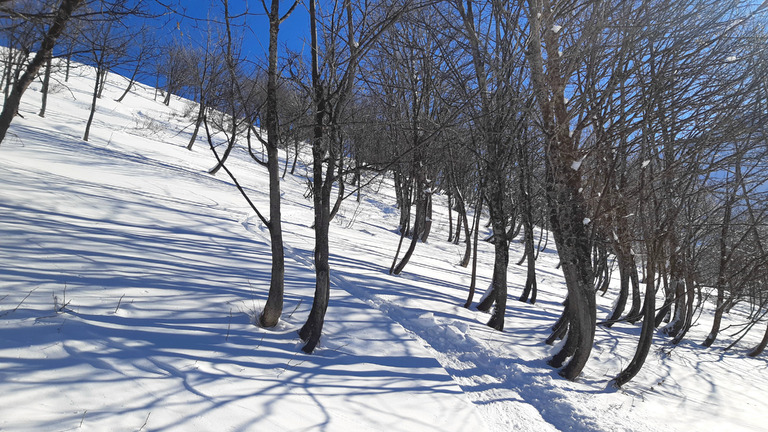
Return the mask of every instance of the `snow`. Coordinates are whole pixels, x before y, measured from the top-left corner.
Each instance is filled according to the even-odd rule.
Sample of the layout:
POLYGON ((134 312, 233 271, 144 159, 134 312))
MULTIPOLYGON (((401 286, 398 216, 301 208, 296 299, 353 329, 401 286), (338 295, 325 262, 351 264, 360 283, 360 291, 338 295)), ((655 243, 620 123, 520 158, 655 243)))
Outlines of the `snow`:
POLYGON ((584 155, 578 160, 574 160, 571 165, 571 169, 575 171, 578 171, 586 157, 586 155, 584 155))
POLYGON ((641 165, 642 168, 646 168, 651 162, 651 160, 644 160, 641 165))
POLYGON ((553 24, 551 28, 552 32, 556 34, 562 29, 562 26, 555 24, 553 24))
MULTIPOLYGON (((712 319, 705 313, 697 322, 688 341, 673 349, 658 337, 643 371, 621 391, 607 384, 632 357, 639 326, 620 323, 609 329, 598 327, 592 358, 577 382, 564 381, 545 362, 557 349, 542 343, 562 309, 565 287, 551 243, 538 259, 539 300, 535 306, 514 301, 525 281, 526 268, 510 264, 510 299, 504 333, 486 328, 487 314, 463 307, 471 271, 456 264, 464 247, 446 242, 448 222, 444 196, 436 195, 431 242, 420 245, 401 277, 386 274, 399 238, 391 180, 384 179, 380 193, 345 202, 331 228, 332 295, 321 345, 314 355, 303 354, 296 332, 309 312, 314 287, 312 211, 303 176, 287 176, 282 184, 286 266, 285 313, 276 329, 262 329, 252 324, 266 297, 270 267, 268 234, 223 172, 214 177, 205 173, 216 162, 201 138, 192 152, 185 150, 192 122, 179 117, 187 102, 175 99, 169 108, 153 100, 153 90, 142 87, 119 104, 114 101, 127 81, 113 73, 100 101, 89 143, 81 140, 90 97, 91 69, 82 67, 69 84, 71 90, 50 94, 47 118, 39 119, 39 82, 30 87, 6 140, 0 144, 0 421, 0 430, 295 431, 508 431, 743 431, 763 429, 768 420, 766 360, 746 358, 742 353, 759 339, 759 331, 747 336, 732 352, 699 347, 712 319)), ((267 205, 267 173, 237 148, 228 164, 258 204, 267 205)), ((490 286, 494 246, 482 243, 479 257, 478 286, 490 286)), ((606 296, 598 297, 599 317, 607 316, 616 294, 616 282, 606 296)), ((725 331, 715 345, 726 346, 735 338, 725 331)), ((521 257, 521 244, 512 243, 511 257, 521 257)), ((741 319, 736 307, 723 327, 741 319)))

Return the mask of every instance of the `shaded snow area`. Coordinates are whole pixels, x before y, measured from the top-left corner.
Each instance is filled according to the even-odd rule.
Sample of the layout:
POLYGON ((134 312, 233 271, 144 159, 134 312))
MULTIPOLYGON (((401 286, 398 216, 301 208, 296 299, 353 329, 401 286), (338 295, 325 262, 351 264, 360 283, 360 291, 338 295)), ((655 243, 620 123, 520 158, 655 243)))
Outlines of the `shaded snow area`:
MULTIPOLYGON (((641 374, 621 390, 610 389, 608 382, 631 360, 640 327, 621 323, 610 329, 598 327, 593 357, 577 382, 564 381, 545 362, 558 349, 543 343, 562 308, 565 289, 551 238, 538 260, 539 302, 532 306, 515 301, 525 280, 525 267, 515 265, 523 248, 513 242, 509 275, 510 291, 505 332, 495 332, 484 325, 490 316, 463 307, 471 272, 457 265, 464 246, 448 243, 446 201, 438 195, 430 242, 421 244, 401 277, 387 274, 399 237, 395 230, 398 216, 389 180, 375 181, 359 203, 348 199, 331 227, 332 293, 322 343, 314 355, 301 353, 297 331, 308 315, 314 290, 312 208, 305 196, 306 168, 282 181, 286 254, 286 291, 284 315, 277 329, 262 329, 252 324, 267 296, 270 262, 268 233, 222 171, 215 177, 205 173, 216 161, 201 137, 192 151, 185 150, 193 121, 181 117, 188 102, 175 99, 169 108, 154 100, 152 89, 140 88, 119 104, 114 101, 127 81, 112 75, 96 114, 90 142, 82 142, 92 80, 90 68, 80 68, 79 75, 49 97, 48 117, 39 119, 39 84, 29 90, 0 153, 0 431, 599 431, 753 431, 768 428, 766 359, 747 359, 743 352, 757 342, 759 330, 725 352, 737 327, 728 328, 711 350, 700 347, 712 319, 705 315, 698 319, 688 341, 673 349, 660 335, 641 374)), ((267 173, 238 148, 227 164, 257 203, 267 205, 267 173)), ((479 258, 479 286, 489 286, 493 263, 492 245, 483 243, 479 258)), ((600 317, 607 316, 616 294, 616 286, 598 300, 600 317)), ((737 307, 724 326, 742 322, 737 307)))

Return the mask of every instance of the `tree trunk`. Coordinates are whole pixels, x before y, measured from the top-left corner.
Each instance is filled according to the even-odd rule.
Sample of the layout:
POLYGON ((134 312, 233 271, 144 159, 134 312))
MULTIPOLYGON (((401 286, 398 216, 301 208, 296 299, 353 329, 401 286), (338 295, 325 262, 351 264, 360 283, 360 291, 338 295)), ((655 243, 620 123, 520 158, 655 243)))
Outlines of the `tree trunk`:
POLYGON ((507 231, 507 219, 504 213, 504 199, 503 184, 498 176, 493 178, 488 198, 488 206, 493 228, 493 234, 492 238, 495 252, 491 291, 478 305, 477 310, 488 311, 495 305, 494 311, 487 325, 498 330, 503 330, 508 288, 507 283, 507 278, 509 255, 509 239, 507 231))
POLYGON ((608 318, 605 327, 610 328, 614 323, 620 319, 626 305, 629 295, 630 271, 637 271, 631 268, 630 260, 622 250, 621 245, 615 244, 616 256, 619 268, 620 286, 619 296, 617 300, 612 313, 608 318))
POLYGON ((421 174, 417 173, 416 184, 416 213, 412 231, 411 241, 409 247, 400 262, 394 269, 392 274, 399 275, 407 264, 412 256, 415 250, 417 244, 420 240, 422 230, 425 225, 426 212, 425 211, 425 201, 424 182, 422 181, 421 174))
POLYGON ((451 243, 453 240, 453 210, 452 212, 453 205, 452 192, 451 194, 452 187, 449 187, 446 193, 447 197, 448 219, 449 226, 448 229, 448 237, 447 242, 451 243))
POLYGON ((98 99, 102 98, 103 91, 106 83, 109 71, 108 69, 104 68, 102 71, 102 75, 100 81, 100 85, 98 89, 98 99))
MULTIPOLYGON (((122 94, 116 101, 116 102, 120 103, 131 90, 135 82, 135 78, 140 68, 141 64, 142 64, 140 58, 139 60, 138 58, 136 67, 133 72, 131 76, 128 84, 126 88, 122 94)), ((199 123, 198 126, 199 128, 199 123)))
MULTIPOLYGON (((465 309, 471 306, 476 288, 477 264, 477 252, 479 236, 479 232, 480 216, 482 212, 482 195, 479 196, 475 212, 473 227, 474 225, 473 238, 473 255, 472 262, 471 279, 469 291, 467 299, 464 305, 465 309)), ((468 246, 471 243, 467 242, 468 246)))
POLYGON ((46 60, 46 64, 44 76, 43 84, 41 92, 42 94, 41 109, 38 115, 44 119, 47 105, 47 100, 49 89, 50 78, 51 72, 52 57, 53 56, 49 55, 46 60))
POLYGON ((199 105, 197 117, 192 135, 186 149, 191 151, 195 142, 197 138, 202 121, 205 115, 205 104, 201 102, 199 105))
MULTIPOLYGON (((523 190, 523 196, 522 223, 524 227, 524 245, 525 251, 524 256, 527 257, 527 274, 525 287, 518 301, 525 302, 529 300, 531 304, 535 304, 537 297, 536 266, 536 259, 534 247, 534 232, 532 209, 530 202, 526 203, 525 196, 529 196, 529 191, 523 190)), ((520 180, 521 183, 526 180, 520 180)))
POLYGON ((231 135, 224 153, 220 159, 215 166, 208 171, 209 174, 214 175, 219 171, 226 162, 233 148, 234 148, 237 136, 237 125, 236 120, 234 117, 232 120, 233 124, 232 128, 231 135))
POLYGON ((505 236, 503 226, 500 235, 495 238, 495 252, 494 267, 492 279, 492 291, 491 296, 495 306, 491 317, 487 324, 488 326, 503 332, 506 308, 508 287, 507 286, 507 276, 509 256, 509 242, 505 236))
POLYGON ((24 72, 14 86, 6 101, 0 114, 0 144, 3 141, 12 121, 18 110, 21 98, 23 94, 34 79, 42 65, 51 54, 57 38, 61 35, 72 13, 84 0, 63 0, 54 18, 52 25, 48 30, 41 44, 40 48, 33 59, 28 65, 24 72))
POLYGON ((98 93, 102 75, 99 69, 97 69, 91 106, 89 116, 86 125, 85 132, 83 138, 84 141, 89 141, 89 136, 90 130, 95 113, 97 104, 98 93))
POLYGON ((309 5, 311 44, 313 97, 315 105, 312 146, 313 158, 313 177, 312 181, 313 191, 315 243, 314 259, 316 278, 316 284, 312 307, 308 319, 299 331, 299 336, 306 343, 302 349, 305 353, 312 353, 319 342, 329 301, 330 287, 329 248, 328 240, 330 217, 330 203, 331 183, 333 176, 333 162, 328 160, 327 177, 324 182, 323 162, 329 154, 328 150, 324 145, 324 120, 326 113, 326 103, 322 85, 320 81, 318 58, 319 57, 316 21, 316 9, 315 0, 309 0, 309 5))
POLYGON ((277 78, 277 50, 280 19, 279 12, 279 0, 272 0, 270 15, 269 55, 266 111, 267 141, 267 165, 269 177, 270 222, 269 227, 272 257, 271 278, 269 293, 265 307, 259 318, 261 326, 270 328, 278 324, 283 308, 284 286, 284 250, 281 220, 281 198, 280 187, 278 107, 277 96, 278 87, 277 78))
POLYGON ((719 260, 717 284, 717 289, 716 308, 712 327, 707 337, 702 345, 709 348, 714 342, 718 335, 723 315, 728 303, 725 298, 726 271, 726 267, 728 263, 728 251, 727 238, 729 231, 731 216, 731 202, 729 197, 725 205, 724 211, 723 222, 721 229, 719 252, 719 260))
POLYGON ((530 28, 530 42, 527 54, 532 84, 541 115, 545 133, 545 149, 546 171, 545 180, 551 225, 560 257, 568 293, 568 341, 562 350, 570 349, 569 344, 574 343, 573 354, 569 363, 560 371, 560 375, 571 381, 579 376, 589 358, 594 340, 596 317, 595 291, 592 285, 591 262, 589 239, 584 225, 585 217, 585 206, 581 192, 581 174, 572 168, 573 161, 582 160, 578 146, 570 132, 570 118, 565 100, 566 79, 563 75, 557 33, 551 30, 553 23, 552 10, 544 7, 540 0, 528 0, 528 20, 530 28), (547 66, 545 71, 542 50, 542 33, 547 54, 547 66))
POLYGON ((620 387, 635 377, 642 367, 652 346, 653 336, 655 325, 654 313, 655 307, 655 259, 652 255, 648 261, 648 268, 646 277, 646 288, 644 300, 644 315, 642 328, 636 352, 633 358, 624 370, 614 379, 613 383, 616 387, 620 387))
POLYGON ((457 218, 457 232, 455 238, 457 242, 459 237, 459 230, 463 224, 464 227, 465 235, 465 252, 461 262, 460 263, 461 267, 465 267, 468 265, 472 249, 471 236, 472 238, 471 232, 475 233, 475 238, 477 238, 477 233, 479 233, 479 228, 482 205, 482 194, 479 194, 478 203, 476 206, 476 213, 473 219, 473 224, 471 230, 468 221, 468 217, 466 212, 466 208, 462 201, 461 210, 461 219, 457 218))
POLYGON ((768 327, 767 327, 762 339, 760 343, 746 354, 750 357, 756 357, 760 355, 765 349, 768 344, 768 327))

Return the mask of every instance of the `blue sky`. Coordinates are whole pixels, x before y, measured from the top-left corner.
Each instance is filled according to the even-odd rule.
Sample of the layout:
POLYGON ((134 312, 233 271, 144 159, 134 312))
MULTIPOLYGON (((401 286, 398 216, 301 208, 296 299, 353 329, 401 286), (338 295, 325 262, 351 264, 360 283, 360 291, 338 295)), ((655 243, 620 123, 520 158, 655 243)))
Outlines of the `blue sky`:
MULTIPOLYGON (((233 21, 244 38, 244 52, 249 56, 265 56, 268 43, 269 31, 269 24, 260 0, 237 0, 229 2, 230 15, 237 16, 233 21), (248 15, 242 15, 247 11, 248 15)), ((186 16, 168 16, 169 21, 165 28, 165 34, 169 37, 175 33, 182 33, 191 38, 201 37, 205 27, 203 22, 208 16, 219 19, 223 18, 223 9, 222 0, 189 0, 180 2, 183 6, 186 16)), ((285 45, 294 50, 301 50, 304 42, 307 38, 308 18, 307 6, 302 2, 296 8, 291 16, 282 24, 279 37, 281 51, 285 45)), ((285 13, 293 2, 282 0, 280 5, 281 13, 285 13)), ((159 6, 155 5, 156 11, 160 11, 159 6)))

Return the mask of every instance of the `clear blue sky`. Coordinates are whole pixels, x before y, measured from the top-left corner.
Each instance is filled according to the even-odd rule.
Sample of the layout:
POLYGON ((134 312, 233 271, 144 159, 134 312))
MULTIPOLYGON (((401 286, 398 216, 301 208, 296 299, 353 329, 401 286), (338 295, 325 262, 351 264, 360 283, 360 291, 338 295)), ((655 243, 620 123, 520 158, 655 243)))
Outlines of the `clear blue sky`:
MULTIPOLYGON (((248 56, 265 56, 268 44, 269 26, 261 0, 231 0, 229 7, 231 16, 235 16, 232 23, 237 25, 235 31, 242 34, 244 38, 243 52, 248 56)), ((161 34, 169 38, 176 34, 194 38, 202 37, 206 27, 204 20, 209 17, 219 20, 223 19, 223 7, 222 0, 183 0, 179 2, 186 16, 176 15, 170 15, 165 18, 168 22, 161 34)), ((296 8, 291 16, 282 24, 279 37, 281 51, 286 45, 293 50, 301 50, 305 41, 308 37, 307 30, 309 26, 307 7, 302 1, 296 8)), ((293 2, 284 0, 280 4, 281 13, 285 13, 293 2)), ((156 3, 153 7, 154 12, 162 12, 161 8, 156 3)), ((267 6, 271 3, 267 0, 267 6)))

